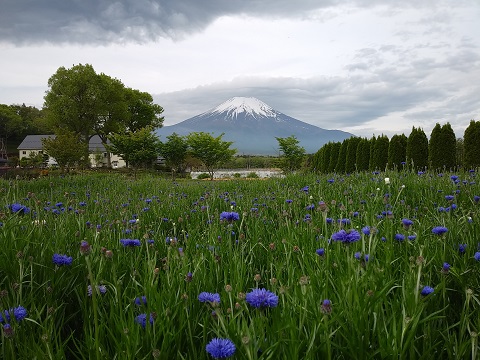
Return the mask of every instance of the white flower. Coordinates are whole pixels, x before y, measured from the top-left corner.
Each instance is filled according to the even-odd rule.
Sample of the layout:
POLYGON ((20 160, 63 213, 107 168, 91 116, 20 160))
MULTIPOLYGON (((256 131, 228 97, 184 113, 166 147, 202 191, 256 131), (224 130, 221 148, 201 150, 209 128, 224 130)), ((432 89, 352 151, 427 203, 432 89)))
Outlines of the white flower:
POLYGON ((390 177, 389 179, 388 177, 384 179, 385 183, 386 184, 390 184, 390 177))
POLYGON ((309 200, 313 200, 313 196, 311 194, 309 198, 311 199, 309 200))

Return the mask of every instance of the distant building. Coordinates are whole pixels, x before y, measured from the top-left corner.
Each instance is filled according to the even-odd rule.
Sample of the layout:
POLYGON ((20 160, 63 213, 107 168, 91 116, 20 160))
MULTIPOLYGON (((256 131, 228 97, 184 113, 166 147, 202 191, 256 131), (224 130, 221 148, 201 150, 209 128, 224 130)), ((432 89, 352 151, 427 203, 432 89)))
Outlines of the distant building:
MULTIPOLYGON (((44 154, 42 140, 44 138, 54 138, 56 135, 27 135, 20 145, 17 148, 19 152, 19 159, 32 157, 38 154, 44 154)), ((101 141, 98 135, 94 135, 89 142, 89 159, 92 167, 106 167, 108 162, 108 153, 101 141)), ((117 155, 110 153, 110 156, 112 168, 116 168, 125 167, 126 165, 125 161, 117 155)), ((57 164, 54 158, 50 157, 46 158, 47 166, 53 166, 57 164)))

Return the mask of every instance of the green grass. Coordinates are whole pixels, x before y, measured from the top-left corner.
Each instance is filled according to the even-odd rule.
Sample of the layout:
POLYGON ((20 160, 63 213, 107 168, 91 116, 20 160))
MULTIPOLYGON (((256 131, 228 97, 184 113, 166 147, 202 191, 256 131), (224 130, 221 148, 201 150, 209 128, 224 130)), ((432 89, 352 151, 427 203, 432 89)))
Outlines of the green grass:
POLYGON ((474 173, 459 173, 458 184, 446 175, 389 172, 378 174, 356 174, 349 176, 311 174, 258 181, 172 181, 143 174, 135 180, 116 173, 53 177, 31 180, 0 181, 0 311, 24 306, 29 316, 21 321, 10 320, 13 336, 2 329, 0 358, 9 359, 169 359, 209 359, 205 346, 213 337, 230 338, 236 345, 235 359, 466 359, 478 357, 480 266, 474 257, 479 248, 479 205, 473 198, 480 193, 474 173), (245 294, 256 288, 266 288, 278 296, 278 307, 255 309, 245 301, 245 294), (348 244, 330 240, 341 228, 360 232, 361 240, 348 244), (200 303, 197 296, 203 291, 220 294, 221 304, 200 303), (71 266, 57 266, 51 261, 55 253, 72 256, 71 266), (237 211, 240 220, 229 223, 219 219, 223 211, 237 211), (28 214, 12 213, 8 206, 18 202, 31 210, 28 214), (125 238, 140 240, 140 247, 123 247, 119 241, 125 238), (449 232, 440 236, 431 232, 434 226, 446 226, 449 232), (95 290, 90 297, 86 291, 90 284, 93 290, 102 284, 107 290, 105 294, 95 290), (92 251, 83 255, 79 248, 82 241, 88 242, 92 251), (141 314, 147 314, 145 329, 134 320, 141 314), (426 284, 435 291, 426 297, 420 294, 426 284), (133 301, 140 296, 146 296, 147 304, 139 306, 133 301), (325 299, 332 301, 331 313, 321 306, 325 299), (402 223, 404 217, 415 223, 407 230, 402 223), (441 271, 445 261, 452 265, 449 272, 441 271), (361 232, 365 226, 371 227, 370 236, 361 232), (396 234, 405 234, 405 241, 395 240, 396 234), (459 251, 459 244, 466 244, 464 254, 459 251), (385 184, 383 177, 389 177, 392 184, 385 184), (324 248, 323 257, 315 252, 324 248))

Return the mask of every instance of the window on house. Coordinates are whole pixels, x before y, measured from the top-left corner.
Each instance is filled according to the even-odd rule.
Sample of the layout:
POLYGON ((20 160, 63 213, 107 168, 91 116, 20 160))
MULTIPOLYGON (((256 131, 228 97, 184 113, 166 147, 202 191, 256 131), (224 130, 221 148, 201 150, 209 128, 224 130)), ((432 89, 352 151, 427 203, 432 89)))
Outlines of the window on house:
POLYGON ((21 154, 26 155, 26 151, 25 150, 21 152, 23 153, 21 154))
POLYGON ((103 154, 104 157, 107 157, 107 153, 105 151, 103 154))

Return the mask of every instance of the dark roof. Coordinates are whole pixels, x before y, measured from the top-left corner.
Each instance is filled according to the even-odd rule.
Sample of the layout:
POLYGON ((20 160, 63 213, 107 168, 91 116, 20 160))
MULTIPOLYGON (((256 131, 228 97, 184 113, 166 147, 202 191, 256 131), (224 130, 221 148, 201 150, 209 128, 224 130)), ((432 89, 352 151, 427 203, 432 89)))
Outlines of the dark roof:
MULTIPOLYGON (((55 135, 27 135, 20 145, 16 148, 19 150, 38 150, 43 148, 41 138, 55 138, 55 135)), ((89 142, 89 152, 104 152, 106 151, 105 147, 102 143, 100 137, 97 135, 93 135, 89 142)), ((110 143, 109 141, 106 143, 110 143)))
POLYGON ((51 138, 56 136, 54 135, 27 135, 25 138, 17 148, 19 150, 36 150, 41 149, 43 148, 41 139, 44 138, 51 138))

